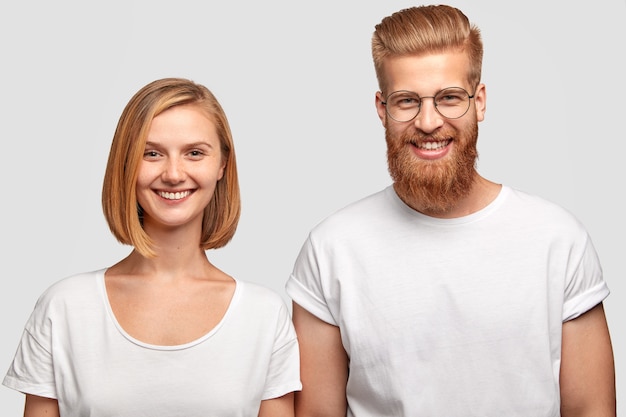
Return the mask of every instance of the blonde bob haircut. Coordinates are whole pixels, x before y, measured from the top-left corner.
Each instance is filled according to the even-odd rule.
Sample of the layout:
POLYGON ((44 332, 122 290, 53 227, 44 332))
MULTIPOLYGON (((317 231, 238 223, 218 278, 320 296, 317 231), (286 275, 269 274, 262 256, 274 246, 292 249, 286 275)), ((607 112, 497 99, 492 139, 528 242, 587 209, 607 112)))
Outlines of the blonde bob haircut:
POLYGON ((223 109, 213 94, 204 86, 187 79, 177 78, 165 78, 151 82, 139 90, 130 100, 122 112, 112 141, 103 183, 102 204, 105 217, 112 233, 120 243, 133 246, 138 252, 147 257, 156 256, 154 243, 142 227, 142 209, 137 202, 136 187, 139 167, 142 160, 148 133, 153 119, 165 110, 182 105, 193 105, 205 112, 215 125, 221 146, 221 152, 225 168, 223 177, 217 184, 213 197, 204 212, 201 237, 199 245, 205 250, 223 247, 232 239, 238 224, 241 208, 240 194, 234 146, 230 127, 223 109))
POLYGON ((440 53, 452 50, 466 52, 470 61, 470 67, 468 71, 468 82, 474 89, 478 86, 481 76, 483 53, 483 46, 479 29, 470 23, 468 19, 459 9, 445 5, 428 5, 403 9, 383 19, 375 28, 372 39, 372 54, 380 91, 385 92, 386 87, 383 66, 384 59, 388 57, 413 55, 418 56, 431 53, 440 53))

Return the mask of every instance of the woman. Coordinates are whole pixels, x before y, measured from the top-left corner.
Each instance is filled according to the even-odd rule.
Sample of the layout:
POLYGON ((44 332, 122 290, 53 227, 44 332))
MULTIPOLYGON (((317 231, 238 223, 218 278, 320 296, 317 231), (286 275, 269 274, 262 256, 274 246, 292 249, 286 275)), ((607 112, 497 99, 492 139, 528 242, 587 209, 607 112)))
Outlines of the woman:
POLYGON ((298 344, 288 311, 280 296, 263 287, 236 280, 211 264, 204 251, 225 246, 234 234, 240 214, 240 198, 233 141, 227 119, 218 101, 206 87, 185 79, 169 78, 151 82, 136 93, 124 109, 115 132, 104 179, 102 200, 105 217, 114 236, 122 243, 134 247, 130 254, 112 267, 68 277, 51 286, 39 299, 26 327, 15 358, 2 384, 27 394, 24 416, 206 417, 211 416, 293 416, 293 392, 300 389, 298 344))

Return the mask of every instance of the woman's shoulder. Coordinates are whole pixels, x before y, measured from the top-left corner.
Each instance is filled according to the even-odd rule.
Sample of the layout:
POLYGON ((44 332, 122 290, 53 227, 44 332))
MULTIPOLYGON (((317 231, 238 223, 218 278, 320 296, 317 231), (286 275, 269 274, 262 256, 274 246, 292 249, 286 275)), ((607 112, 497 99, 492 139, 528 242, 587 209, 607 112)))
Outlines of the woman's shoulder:
POLYGON ((286 309, 286 303, 280 295, 275 291, 261 284, 255 283, 248 281, 243 281, 237 280, 238 290, 239 291, 242 303, 250 307, 254 306, 257 310, 279 310, 286 309))
POLYGON ((241 292, 247 297, 260 300, 266 302, 271 302, 273 303, 278 302, 282 303, 283 302, 279 294, 275 291, 259 283, 249 281, 245 281, 237 280, 237 284, 240 288, 241 292))
POLYGON ((236 303, 233 307, 232 313, 237 319, 240 324, 241 328, 246 329, 246 334, 250 336, 262 334, 271 335, 280 339, 289 340, 295 339, 295 333, 291 319, 291 313, 286 302, 279 293, 261 284, 249 282, 237 281, 238 285, 238 299, 236 303))
POLYGON ((100 270, 72 275, 61 279, 49 286, 38 298, 26 326, 31 333, 40 335, 42 337, 49 333, 51 324, 57 322, 66 324, 73 320, 83 320, 89 312, 94 310, 94 306, 101 306, 101 286, 99 277, 104 277, 104 270, 100 270))
POLYGON ((52 304, 65 304, 75 302, 80 302, 91 301, 92 297, 89 295, 94 295, 98 293, 99 280, 104 276, 104 269, 91 271, 78 273, 67 276, 55 282, 44 291, 39 298, 37 304, 41 306, 44 305, 48 306, 52 304))

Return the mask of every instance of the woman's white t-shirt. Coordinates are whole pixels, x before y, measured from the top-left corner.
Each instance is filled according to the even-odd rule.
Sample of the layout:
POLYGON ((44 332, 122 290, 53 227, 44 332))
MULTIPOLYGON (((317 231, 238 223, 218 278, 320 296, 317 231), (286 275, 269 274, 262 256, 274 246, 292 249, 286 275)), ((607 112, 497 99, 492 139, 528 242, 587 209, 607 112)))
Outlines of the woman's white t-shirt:
POLYGON ((54 284, 40 297, 26 326, 14 359, 3 381, 4 386, 26 393, 58 399, 61 417, 78 417, 162 417, 257 416, 261 401, 277 397, 300 389, 298 344, 288 309, 279 295, 259 285, 238 281, 230 304, 222 320, 208 333, 195 341, 179 346, 157 346, 143 343, 128 335, 116 321, 107 298, 103 269, 69 277, 54 284))

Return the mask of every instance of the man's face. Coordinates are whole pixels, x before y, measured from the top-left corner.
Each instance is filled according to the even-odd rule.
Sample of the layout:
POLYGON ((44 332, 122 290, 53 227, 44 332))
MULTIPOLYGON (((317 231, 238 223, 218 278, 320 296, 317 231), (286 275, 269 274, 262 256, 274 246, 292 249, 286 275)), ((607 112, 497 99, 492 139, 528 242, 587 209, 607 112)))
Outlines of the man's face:
MULTIPOLYGON (((485 108, 485 90, 482 84, 475 89, 467 83, 469 60, 464 53, 450 52, 439 54, 388 58, 383 65, 387 91, 377 93, 376 100, 377 111, 386 130, 387 152, 389 170, 394 182, 394 187, 401 198, 413 208, 429 215, 442 215, 454 208, 458 201, 468 194, 476 173, 478 122, 483 120, 485 108), (392 93, 401 90, 417 93, 422 99, 419 115, 409 121, 399 122, 389 117, 384 103, 392 93), (450 87, 462 87, 473 97, 469 99, 467 112, 459 118, 451 119, 442 116, 435 107, 433 97, 440 91, 450 87)), ((443 112, 444 97, 440 102, 440 108, 443 112)))

